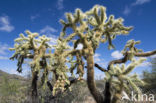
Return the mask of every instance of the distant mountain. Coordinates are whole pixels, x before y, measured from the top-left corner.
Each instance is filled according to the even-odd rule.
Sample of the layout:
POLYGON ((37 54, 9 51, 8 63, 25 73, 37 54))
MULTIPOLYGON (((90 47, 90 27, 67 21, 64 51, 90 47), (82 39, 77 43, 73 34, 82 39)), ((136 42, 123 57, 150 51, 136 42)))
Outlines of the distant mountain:
POLYGON ((2 82, 2 78, 6 77, 7 79, 12 80, 17 80, 21 82, 23 84, 24 83, 25 85, 26 81, 29 81, 27 79, 19 75, 14 74, 10 74, 5 72, 1 70, 0 71, 0 85, 2 82))

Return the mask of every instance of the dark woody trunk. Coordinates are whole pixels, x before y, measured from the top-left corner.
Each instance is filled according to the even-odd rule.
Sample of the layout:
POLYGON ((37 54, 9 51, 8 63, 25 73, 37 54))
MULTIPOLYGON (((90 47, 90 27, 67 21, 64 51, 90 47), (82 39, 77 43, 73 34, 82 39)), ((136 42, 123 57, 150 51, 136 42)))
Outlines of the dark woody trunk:
POLYGON ((102 103, 111 103, 111 94, 110 90, 111 86, 110 82, 106 82, 105 84, 104 95, 104 102, 102 103))
POLYGON ((37 89, 37 84, 38 76, 38 72, 36 71, 32 73, 32 82, 31 86, 32 90, 31 93, 32 91, 32 102, 36 103, 35 100, 36 102, 38 94, 37 89))
POLYGON ((96 85, 94 79, 94 65, 93 56, 94 52, 93 54, 93 49, 91 48, 89 48, 88 51, 89 52, 87 56, 87 81, 88 87, 90 91, 90 92, 93 96, 96 102, 99 103, 104 103, 104 99, 101 93, 97 90, 96 85))

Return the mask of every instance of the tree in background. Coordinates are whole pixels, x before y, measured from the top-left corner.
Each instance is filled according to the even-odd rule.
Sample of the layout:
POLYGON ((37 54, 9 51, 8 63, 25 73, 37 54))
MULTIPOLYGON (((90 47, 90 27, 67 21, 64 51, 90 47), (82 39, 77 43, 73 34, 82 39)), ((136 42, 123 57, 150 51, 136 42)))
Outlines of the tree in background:
POLYGON ((144 80, 146 84, 145 89, 147 89, 146 93, 147 91, 151 91, 152 93, 156 93, 156 58, 152 58, 151 61, 152 66, 152 70, 148 71, 144 71, 143 74, 143 80, 144 80))
MULTIPOLYGON (((112 49, 116 47, 111 42, 119 35, 127 35, 132 29, 132 27, 125 27, 123 24, 124 19, 120 18, 115 19, 114 15, 107 17, 106 12, 106 8, 99 5, 95 5, 92 9, 86 12, 82 12, 80 9, 76 9, 74 14, 70 13, 66 13, 66 21, 60 20, 63 26, 62 33, 61 31, 60 36, 57 41, 57 44, 54 49, 54 53, 47 53, 47 48, 50 47, 48 44, 49 39, 45 36, 39 37, 41 39, 34 39, 38 34, 27 32, 28 37, 22 36, 14 41, 18 43, 14 46, 16 47, 10 50, 15 50, 15 54, 13 55, 12 59, 18 59, 18 67, 17 71, 21 72, 21 67, 23 62, 26 57, 32 59, 31 67, 32 71, 32 90, 36 91, 31 93, 37 95, 37 79, 41 68, 45 69, 44 70, 43 77, 47 77, 48 72, 53 72, 55 79, 56 79, 54 85, 50 87, 54 95, 63 92, 69 88, 71 84, 81 80, 85 72, 84 71, 85 67, 87 70, 87 84, 90 92, 94 98, 97 103, 120 103, 121 97, 123 91, 127 92, 133 90, 138 93, 142 92, 139 89, 138 84, 143 84, 143 82, 138 78, 136 74, 130 76, 129 73, 138 65, 142 63, 146 59, 142 58, 137 59, 134 57, 146 57, 151 55, 156 54, 156 50, 148 52, 144 52, 141 50, 136 48, 135 45, 140 43, 140 41, 130 40, 128 41, 123 50, 122 53, 124 56, 122 59, 114 60, 109 63, 107 68, 103 68, 95 62, 93 57, 100 44, 100 43, 104 43, 108 42, 108 49, 112 49), (96 86, 94 78, 94 67, 96 67, 106 74, 105 77, 105 87, 103 91, 99 91, 96 86), (69 75, 66 74, 69 73, 74 74, 75 69, 77 70, 77 74, 79 74, 79 77, 69 81, 69 75), (83 45, 83 49, 76 49, 79 44, 83 45), (130 64, 126 67, 125 63, 130 60, 130 64), (66 45, 71 44, 72 48, 70 48, 66 45), (71 32, 69 33, 67 29, 71 32), (68 62, 70 64, 67 66, 68 62)), ((42 79, 46 84, 47 79, 42 79)))

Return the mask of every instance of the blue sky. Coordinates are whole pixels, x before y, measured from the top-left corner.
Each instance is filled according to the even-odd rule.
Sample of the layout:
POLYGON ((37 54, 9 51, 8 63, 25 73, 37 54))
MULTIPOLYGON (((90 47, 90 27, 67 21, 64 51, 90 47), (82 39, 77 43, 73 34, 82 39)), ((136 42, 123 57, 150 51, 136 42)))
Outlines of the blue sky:
MULTIPOLYGON (((125 19, 124 25, 129 26, 134 26, 133 31, 127 36, 118 36, 113 42, 117 49, 111 50, 107 50, 107 44, 102 44, 98 49, 95 55, 95 61, 104 66, 105 67, 110 60, 117 58, 121 58, 123 56, 119 53, 123 48, 127 40, 131 39, 140 40, 143 42, 137 47, 143 49, 144 51, 148 51, 156 49, 156 22, 156 0, 0 0, 0 69, 10 73, 16 73, 17 75, 16 68, 16 62, 10 61, 8 58, 14 53, 7 50, 9 47, 13 47, 14 39, 18 37, 19 33, 23 33, 24 31, 28 29, 33 32, 38 32, 42 34, 46 34, 52 38, 53 38, 53 43, 58 36, 61 30, 62 26, 59 22, 59 19, 65 19, 64 12, 74 12, 75 8, 79 8, 83 11, 89 10, 91 8, 96 4, 102 5, 107 7, 107 15, 114 14, 115 18, 122 17, 125 19)), ((140 71, 144 69, 148 69, 150 64, 146 61, 143 65, 134 71, 140 74, 140 71)), ((96 70, 96 75, 102 75, 101 71, 96 70)), ((25 68, 26 72, 29 68, 25 68)))

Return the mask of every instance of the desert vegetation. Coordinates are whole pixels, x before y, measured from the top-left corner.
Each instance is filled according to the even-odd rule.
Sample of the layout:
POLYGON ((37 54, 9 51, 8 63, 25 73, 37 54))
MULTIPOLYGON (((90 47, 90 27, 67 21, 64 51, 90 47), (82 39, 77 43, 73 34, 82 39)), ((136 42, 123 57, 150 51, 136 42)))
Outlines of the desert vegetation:
MULTIPOLYGON (((5 99, 4 103, 8 103, 9 98, 13 95, 18 101, 13 101, 9 103, 23 103, 27 102, 34 103, 86 103, 88 102, 84 100, 91 98, 92 99, 89 103, 119 103, 126 102, 122 100, 123 93, 130 97, 133 90, 137 94, 142 94, 143 90, 139 88, 144 85, 150 81, 146 77, 150 75, 156 76, 154 74, 145 73, 146 78, 142 79, 136 74, 131 74, 131 72, 147 58, 144 57, 148 57, 156 54, 156 50, 145 52, 143 50, 136 48, 136 45, 141 43, 140 42, 132 39, 126 42, 125 46, 121 53, 122 53, 124 57, 120 59, 114 60, 109 62, 107 68, 104 68, 100 65, 94 61, 94 55, 100 44, 108 44, 108 49, 114 49, 115 45, 111 42, 121 35, 128 35, 133 28, 134 27, 128 26, 129 27, 124 26, 124 22, 123 18, 117 18, 113 15, 107 16, 105 7, 100 5, 96 5, 89 10, 84 12, 79 9, 75 9, 75 13, 66 13, 66 20, 59 20, 63 27, 61 32, 56 45, 52 45, 49 43, 50 39, 44 35, 36 33, 37 32, 33 33, 28 30, 25 31, 25 34, 21 33, 18 38, 15 39, 15 43, 13 48, 9 49, 14 52, 13 56, 9 59, 13 60, 17 60, 17 70, 19 73, 23 71, 22 66, 25 62, 25 61, 29 60, 29 67, 31 71, 30 80, 25 88, 25 85, 21 86, 17 81, 9 82, 5 77, 3 82, 8 84, 8 87, 3 87, 7 84, 2 85, 4 92, 2 97, 8 99, 5 99), (94 73, 95 69, 99 69, 103 72, 104 78, 101 80, 95 80, 94 73), (9 91, 10 97, 5 96, 6 89, 9 91), (78 45, 84 46, 80 49, 77 49, 78 45), (85 80, 84 75, 86 74, 87 78, 85 80), (15 93, 17 94, 12 94, 12 92, 15 93), (16 98, 19 97, 20 99, 16 98)), ((133 101, 125 101, 130 103, 133 101)), ((137 99, 140 97, 136 97, 137 99)))

